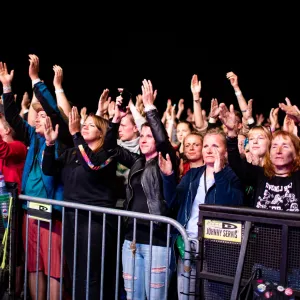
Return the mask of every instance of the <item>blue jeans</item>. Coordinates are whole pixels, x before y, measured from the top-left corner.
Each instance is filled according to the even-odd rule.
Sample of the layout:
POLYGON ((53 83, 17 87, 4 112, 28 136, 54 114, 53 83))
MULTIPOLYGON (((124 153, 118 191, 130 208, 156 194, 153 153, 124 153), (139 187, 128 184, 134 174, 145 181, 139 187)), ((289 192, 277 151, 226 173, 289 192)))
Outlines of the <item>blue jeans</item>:
MULTIPOLYGON (((169 261, 170 259, 170 247, 168 252, 166 247, 152 246, 152 248, 151 281, 149 277, 150 248, 148 244, 133 244, 131 241, 125 240, 123 244, 122 254, 123 274, 125 288, 127 295, 127 299, 138 300, 148 299, 154 300, 158 299, 161 300, 166 298, 165 289, 167 270, 167 256, 169 253, 169 261), (148 288, 150 284, 150 297, 149 294, 149 290, 148 288), (134 273, 134 283, 132 280, 134 273), (134 271, 133 268, 133 263, 134 265, 134 271)), ((169 283, 170 275, 168 277, 167 285, 169 283)))

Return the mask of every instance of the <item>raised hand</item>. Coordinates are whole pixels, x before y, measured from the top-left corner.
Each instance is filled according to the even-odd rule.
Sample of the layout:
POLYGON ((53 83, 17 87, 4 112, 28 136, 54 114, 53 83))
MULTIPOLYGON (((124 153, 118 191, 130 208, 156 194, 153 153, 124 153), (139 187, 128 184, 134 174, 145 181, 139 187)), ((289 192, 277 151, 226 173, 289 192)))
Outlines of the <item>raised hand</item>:
POLYGON ((254 154, 249 151, 250 152, 246 152, 246 158, 247 162, 252 164, 253 165, 259 166, 260 164, 260 159, 258 155, 256 154, 254 154))
POLYGON ((184 110, 184 99, 180 99, 178 103, 178 111, 180 111, 182 113, 184 110))
POLYGON ((87 109, 88 108, 84 107, 80 110, 80 114, 82 122, 84 122, 87 117, 87 109))
POLYGON ((122 96, 118 96, 116 99, 116 101, 114 107, 114 114, 112 122, 115 123, 119 123, 123 117, 125 117, 128 113, 129 109, 127 106, 126 112, 123 111, 119 109, 119 105, 120 107, 122 104, 122 96))
POLYGON ((218 118, 220 110, 219 108, 218 101, 216 98, 213 98, 211 101, 211 106, 210 110, 209 117, 216 119, 218 118))
POLYGON ((38 56, 37 56, 33 54, 29 54, 29 63, 30 61, 29 68, 29 75, 32 81, 39 78, 39 60, 38 56))
POLYGON ((24 92, 23 97, 21 103, 21 108, 25 110, 29 108, 30 104, 30 100, 28 92, 24 92))
POLYGON ((186 121, 187 121, 192 123, 194 120, 194 114, 191 108, 187 108, 187 116, 186 121))
POLYGON ((110 101, 108 107, 108 113, 109 119, 113 118, 115 114, 116 104, 116 102, 114 101, 110 101))
POLYGON ((101 95, 100 96, 98 104, 98 109, 97 113, 101 114, 99 115, 101 116, 107 113, 109 103, 111 99, 112 98, 108 97, 109 93, 109 89, 104 89, 101 95))
POLYGON ((278 116, 279 108, 271 108, 269 116, 270 123, 270 127, 272 131, 275 131, 276 128, 278 123, 278 116))
POLYGON ((74 135, 75 133, 80 132, 80 118, 77 107, 75 106, 73 106, 70 113, 69 114, 69 131, 71 135, 74 135))
POLYGON ((195 73, 192 77, 191 82, 191 91, 193 95, 197 95, 197 97, 200 93, 201 89, 201 81, 198 81, 198 77, 195 73))
POLYGON ((213 150, 215 158, 214 167, 214 172, 216 173, 220 171, 224 168, 225 162, 225 157, 221 157, 219 152, 217 148, 215 147, 214 146, 213 150))
POLYGON ((285 98, 286 104, 282 103, 279 103, 279 108, 285 112, 291 118, 297 123, 300 122, 300 112, 299 108, 295 105, 292 105, 290 100, 287 97, 285 98))
POLYGON ((263 114, 256 114, 256 125, 258 126, 262 125, 263 122, 265 118, 264 118, 263 114))
POLYGON ((231 103, 229 110, 228 110, 227 106, 223 103, 222 102, 219 106, 220 111, 219 114, 219 118, 223 124, 227 127, 228 131, 234 131, 236 126, 236 116, 234 111, 234 107, 231 103))
POLYGON ((253 99, 250 99, 247 104, 247 109, 243 111, 242 112, 243 118, 246 120, 244 121, 248 121, 251 117, 252 119, 252 116, 253 108, 252 110, 253 104, 253 99))
POLYGON ((150 80, 145 80, 144 78, 142 87, 142 97, 143 103, 145 107, 148 106, 153 105, 155 98, 154 100, 154 96, 152 84, 150 80))
POLYGON ((283 126, 283 130, 288 132, 297 136, 298 130, 297 132, 297 127, 293 119, 288 116, 290 115, 286 115, 284 119, 283 126))
POLYGON ((168 176, 172 174, 173 173, 173 169, 171 160, 169 154, 166 154, 166 158, 165 160, 161 153, 162 152, 159 152, 158 159, 158 163, 161 171, 164 175, 168 176))
POLYGON ((44 135, 46 140, 46 144, 47 146, 51 146, 54 145, 56 140, 58 136, 59 125, 58 124, 55 126, 55 130, 53 130, 51 119, 51 118, 47 116, 44 123, 43 122, 44 130, 44 135))
POLYGON ((9 74, 8 71, 6 63, 0 62, 0 80, 2 83, 4 91, 5 93, 5 88, 6 86, 10 86, 14 75, 14 70, 11 70, 11 71, 9 74))
POLYGON ((63 70, 60 66, 56 65, 53 66, 54 75, 53 84, 55 88, 56 89, 60 89, 62 88, 63 74, 63 70))
POLYGON ((239 87, 238 86, 238 78, 236 74, 232 72, 228 72, 226 75, 227 78, 230 82, 233 88, 239 87))

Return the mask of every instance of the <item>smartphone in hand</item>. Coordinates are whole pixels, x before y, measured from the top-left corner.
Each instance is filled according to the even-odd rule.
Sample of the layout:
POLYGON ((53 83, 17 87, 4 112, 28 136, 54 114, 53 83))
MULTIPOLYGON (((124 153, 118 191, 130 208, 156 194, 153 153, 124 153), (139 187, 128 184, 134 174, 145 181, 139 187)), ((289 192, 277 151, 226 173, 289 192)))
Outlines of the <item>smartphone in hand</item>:
POLYGON ((119 109, 125 112, 126 112, 126 109, 129 104, 130 99, 132 99, 132 94, 126 89, 118 89, 120 93, 120 95, 122 98, 122 104, 120 107, 119 105, 119 109))

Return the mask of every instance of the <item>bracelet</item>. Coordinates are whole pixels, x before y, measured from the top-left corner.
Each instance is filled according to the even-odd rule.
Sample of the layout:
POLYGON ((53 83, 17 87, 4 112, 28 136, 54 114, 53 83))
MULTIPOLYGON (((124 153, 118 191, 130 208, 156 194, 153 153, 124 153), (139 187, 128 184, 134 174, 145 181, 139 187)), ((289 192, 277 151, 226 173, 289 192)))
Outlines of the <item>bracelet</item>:
POLYGON ((10 92, 11 90, 11 85, 6 85, 8 86, 3 86, 3 92, 10 92))
POLYGON ((236 96, 240 96, 242 94, 240 90, 238 91, 236 91, 235 94, 236 96))
POLYGON ((199 103, 200 101, 200 99, 194 99, 194 102, 199 103))
POLYGON ((216 123, 217 122, 216 118, 210 117, 209 119, 209 123, 216 123))
POLYGON ((56 88, 55 93, 63 93, 65 91, 62 89, 57 89, 56 88))
POLYGON ((46 146, 54 146, 55 145, 55 141, 52 143, 47 143, 46 141, 46 146))

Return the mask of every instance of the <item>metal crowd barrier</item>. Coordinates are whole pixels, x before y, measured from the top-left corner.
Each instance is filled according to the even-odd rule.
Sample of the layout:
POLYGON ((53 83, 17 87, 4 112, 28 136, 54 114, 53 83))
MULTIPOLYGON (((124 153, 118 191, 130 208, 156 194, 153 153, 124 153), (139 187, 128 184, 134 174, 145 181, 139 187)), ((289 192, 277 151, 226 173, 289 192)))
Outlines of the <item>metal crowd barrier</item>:
MULTIPOLYGON (((11 193, 12 199, 11 215, 10 222, 8 238, 8 245, 6 258, 6 265, 8 265, 8 272, 7 276, 1 278, 0 287, 0 299, 4 298, 15 299, 16 285, 16 267, 20 265, 18 260, 22 254, 22 245, 20 245, 20 240, 19 236, 21 233, 18 229, 22 218, 21 213, 21 206, 18 200, 18 194, 17 183, 13 182, 6 182, 6 186, 9 193, 11 193)), ((3 221, 0 213, 0 243, 2 243, 4 232, 3 221)))
MULTIPOLYGON (((185 245, 184 274, 182 274, 184 282, 183 293, 183 299, 188 299, 190 275, 189 273, 190 267, 190 253, 191 249, 187 234, 183 226, 172 218, 161 216, 134 212, 110 208, 99 207, 69 202, 52 200, 41 198, 20 195, 18 199, 28 201, 31 205, 30 214, 35 209, 41 218, 37 220, 38 228, 37 248, 39 248, 39 230, 42 220, 47 219, 47 210, 52 205, 57 205, 62 207, 62 235, 60 271, 60 276, 62 279, 63 271, 63 266, 64 258, 69 254, 64 252, 64 240, 65 212, 66 208, 75 210, 75 229, 74 242, 77 238, 77 221, 78 211, 81 210, 88 212, 89 224, 89 230, 90 228, 92 213, 101 213, 103 217, 103 235, 105 235, 105 224, 106 216, 110 215, 114 215, 118 217, 116 260, 116 271, 115 294, 109 299, 118 299, 120 286, 119 277, 121 258, 120 259, 121 245, 121 217, 133 218, 134 223, 133 240, 135 240, 136 228, 136 220, 146 220, 150 222, 150 230, 149 234, 150 240, 150 265, 152 261, 152 249, 153 223, 165 223, 167 227, 167 236, 166 245, 170 248, 171 225, 182 235, 185 245), (40 203, 37 205, 32 205, 35 203, 40 203)), ((103 300, 103 267, 106 262, 103 254, 105 250, 105 244, 103 241, 102 246, 102 253, 100 253, 102 261, 101 266, 101 282, 99 299, 103 300)), ((25 268, 24 291, 24 300, 28 295, 28 280, 27 265, 28 254, 25 250, 25 268)), ((87 248, 88 253, 86 266, 87 282, 87 288, 89 285, 89 281, 90 247, 90 236, 87 248)), ((167 267, 165 277, 165 291, 166 299, 168 298, 169 274, 169 269, 167 267)), ((48 269, 50 268, 51 254, 51 236, 49 233, 48 264, 48 269)), ((47 299, 50 299, 50 292, 49 285, 51 276, 47 275, 47 299)), ((77 299, 75 293, 75 276, 73 276, 72 293, 72 299, 77 299)), ((74 244, 74 268, 73 275, 76 271, 76 241, 74 244)), ((26 227, 26 250, 28 245, 28 216, 27 214, 26 227)), ((59 299, 63 299, 63 282, 61 279, 60 284, 60 292, 59 299)), ((38 289, 38 272, 36 272, 36 284, 35 289, 37 295, 38 289)), ((52 231, 52 221, 49 217, 49 231, 52 231)), ((167 255, 166 267, 170 264, 170 255, 167 255)), ((88 287, 86 293, 86 299, 88 299, 88 287)), ((150 291, 150 281, 147 287, 150 291)), ((38 251, 37 253, 37 267, 38 265, 38 251)), ((149 268, 150 272, 151 275, 151 268, 149 268)))
POLYGON ((228 300, 247 299, 240 296, 240 292, 247 283, 257 269, 261 270, 263 279, 270 282, 276 282, 284 286, 293 289, 296 297, 300 297, 300 214, 298 213, 255 209, 243 207, 231 207, 200 204, 199 209, 199 220, 200 260, 197 267, 197 275, 199 279, 197 288, 201 300, 217 299, 228 300))

